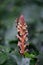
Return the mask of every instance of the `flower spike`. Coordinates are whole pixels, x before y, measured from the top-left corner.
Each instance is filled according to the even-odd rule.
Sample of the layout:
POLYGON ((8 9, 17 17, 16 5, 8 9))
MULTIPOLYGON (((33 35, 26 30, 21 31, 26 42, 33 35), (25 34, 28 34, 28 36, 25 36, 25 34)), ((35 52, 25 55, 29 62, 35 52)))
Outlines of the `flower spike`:
POLYGON ((18 34, 17 35, 18 41, 18 45, 20 49, 20 53, 23 54, 25 53, 23 52, 27 51, 25 49, 27 45, 26 42, 28 40, 28 36, 27 38, 28 34, 27 25, 24 19, 24 16, 22 14, 20 17, 16 19, 16 24, 17 22, 16 26, 18 34))

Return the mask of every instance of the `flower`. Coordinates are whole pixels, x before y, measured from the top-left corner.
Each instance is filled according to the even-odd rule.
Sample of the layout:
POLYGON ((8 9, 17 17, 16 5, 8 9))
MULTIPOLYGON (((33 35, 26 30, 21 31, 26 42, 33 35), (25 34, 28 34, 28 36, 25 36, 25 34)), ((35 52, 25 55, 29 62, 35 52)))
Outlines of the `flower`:
POLYGON ((20 49, 20 53, 23 54, 24 54, 26 46, 27 46, 26 42, 28 39, 27 35, 28 35, 27 25, 24 19, 24 16, 22 14, 20 17, 16 19, 16 24, 17 22, 16 26, 18 34, 17 35, 18 41, 18 45, 20 49))

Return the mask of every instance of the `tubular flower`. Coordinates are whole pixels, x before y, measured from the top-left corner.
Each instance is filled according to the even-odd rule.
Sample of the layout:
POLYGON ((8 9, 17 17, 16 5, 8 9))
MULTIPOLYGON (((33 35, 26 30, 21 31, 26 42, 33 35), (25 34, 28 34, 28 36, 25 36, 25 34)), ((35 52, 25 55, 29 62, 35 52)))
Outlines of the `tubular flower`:
POLYGON ((28 39, 27 35, 28 37, 28 34, 27 25, 24 19, 24 16, 22 14, 20 17, 16 19, 16 24, 17 22, 16 26, 18 34, 17 35, 18 41, 18 45, 20 49, 20 53, 23 54, 25 53, 23 52, 27 51, 25 49, 27 45, 26 43, 28 39))

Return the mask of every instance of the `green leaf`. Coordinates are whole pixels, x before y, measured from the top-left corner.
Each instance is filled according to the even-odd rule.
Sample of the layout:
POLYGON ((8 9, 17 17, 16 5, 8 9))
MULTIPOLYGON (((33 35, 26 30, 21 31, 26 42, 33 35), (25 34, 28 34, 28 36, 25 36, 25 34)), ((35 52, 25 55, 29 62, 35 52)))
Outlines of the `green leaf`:
POLYGON ((0 64, 3 64, 7 59, 8 58, 6 54, 2 52, 0 52, 0 64))
POLYGON ((15 63, 15 60, 12 59, 14 58, 12 58, 8 59, 5 63, 2 64, 5 65, 17 65, 16 61, 15 63))
POLYGON ((0 45, 0 51, 6 52, 9 53, 11 49, 10 48, 10 47, 0 45))
POLYGON ((33 59, 31 60, 30 61, 30 65, 35 65, 36 61, 33 59))
POLYGON ((25 57, 31 58, 35 58, 35 55, 27 53, 26 51, 25 54, 24 52, 25 57))
POLYGON ((18 51, 12 51, 11 53, 11 57, 13 57, 14 61, 16 61, 17 64, 20 65, 21 61, 22 61, 22 57, 19 53, 18 51))

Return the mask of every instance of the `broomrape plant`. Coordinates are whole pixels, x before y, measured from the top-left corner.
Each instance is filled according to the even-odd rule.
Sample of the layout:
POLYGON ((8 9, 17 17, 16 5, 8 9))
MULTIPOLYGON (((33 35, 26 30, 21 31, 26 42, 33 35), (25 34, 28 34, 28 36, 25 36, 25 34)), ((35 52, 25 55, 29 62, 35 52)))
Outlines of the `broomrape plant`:
POLYGON ((17 33, 18 42, 18 46, 20 49, 19 50, 21 54, 25 54, 23 53, 29 50, 25 48, 27 47, 25 46, 29 45, 26 43, 28 39, 28 34, 27 25, 24 19, 24 16, 22 14, 20 17, 16 19, 17 26, 16 24, 16 26, 18 34, 17 33))

